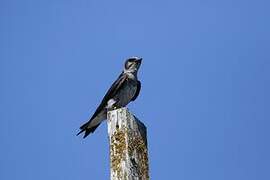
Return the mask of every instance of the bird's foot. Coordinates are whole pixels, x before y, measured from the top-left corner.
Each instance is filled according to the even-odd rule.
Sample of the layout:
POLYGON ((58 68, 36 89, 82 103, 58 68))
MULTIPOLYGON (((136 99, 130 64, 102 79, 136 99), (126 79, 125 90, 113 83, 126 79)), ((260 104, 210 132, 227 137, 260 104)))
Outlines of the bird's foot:
POLYGON ((110 111, 114 110, 119 109, 119 107, 114 105, 111 107, 107 109, 110 111))
POLYGON ((116 105, 114 105, 113 108, 113 110, 115 110, 120 108, 122 108, 116 105))

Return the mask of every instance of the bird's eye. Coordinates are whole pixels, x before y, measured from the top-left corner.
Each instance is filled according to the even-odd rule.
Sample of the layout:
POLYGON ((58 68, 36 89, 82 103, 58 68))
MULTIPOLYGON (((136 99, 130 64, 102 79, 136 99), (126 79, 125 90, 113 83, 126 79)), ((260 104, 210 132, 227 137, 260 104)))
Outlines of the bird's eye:
POLYGON ((127 61, 126 65, 125 63, 125 68, 128 69, 130 68, 133 63, 131 61, 127 61))
POLYGON ((133 61, 131 61, 128 63, 128 67, 131 67, 133 63, 133 61))

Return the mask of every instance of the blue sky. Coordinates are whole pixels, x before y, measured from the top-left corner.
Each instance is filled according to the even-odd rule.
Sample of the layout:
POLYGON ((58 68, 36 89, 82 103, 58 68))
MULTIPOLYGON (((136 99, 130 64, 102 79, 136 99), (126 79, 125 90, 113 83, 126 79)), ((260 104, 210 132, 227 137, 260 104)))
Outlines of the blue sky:
POLYGON ((142 56, 144 60, 139 74, 142 84, 142 91, 137 101, 129 105, 129 109, 148 126, 148 135, 151 179, 157 180, 172 179, 199 180, 259 180, 270 179, 269 169, 270 155, 269 133, 270 105, 270 54, 270 23, 269 0, 217 0, 147 1, 63 0, 54 1, 14 0, 0 0, 0 120, 0 179, 6 180, 63 179, 67 180, 82 179, 109 179, 109 152, 106 122, 102 124, 93 135, 84 140, 80 137, 75 136, 80 125, 90 117, 111 84, 121 71, 125 58, 135 55, 142 56))

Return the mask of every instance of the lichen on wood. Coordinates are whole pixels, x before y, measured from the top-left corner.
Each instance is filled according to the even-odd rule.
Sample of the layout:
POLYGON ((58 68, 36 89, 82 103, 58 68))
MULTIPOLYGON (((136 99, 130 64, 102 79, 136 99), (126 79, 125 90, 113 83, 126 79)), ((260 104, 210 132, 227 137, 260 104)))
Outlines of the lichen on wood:
POLYGON ((148 180, 149 178, 148 156, 146 134, 146 127, 135 117, 129 112, 127 108, 123 108, 115 110, 108 112, 108 129, 110 144, 110 156, 111 176, 111 180, 148 180))

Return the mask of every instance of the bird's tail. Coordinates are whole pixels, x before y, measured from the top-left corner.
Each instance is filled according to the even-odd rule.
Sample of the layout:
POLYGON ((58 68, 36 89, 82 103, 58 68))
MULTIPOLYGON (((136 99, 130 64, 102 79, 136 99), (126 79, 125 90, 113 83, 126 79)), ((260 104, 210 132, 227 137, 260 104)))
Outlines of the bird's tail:
POLYGON ((82 133, 85 132, 85 133, 83 137, 84 138, 88 136, 89 134, 94 132, 96 128, 100 125, 100 123, 96 125, 91 127, 90 124, 90 122, 88 122, 84 124, 80 127, 80 131, 77 135, 77 136, 82 133))

